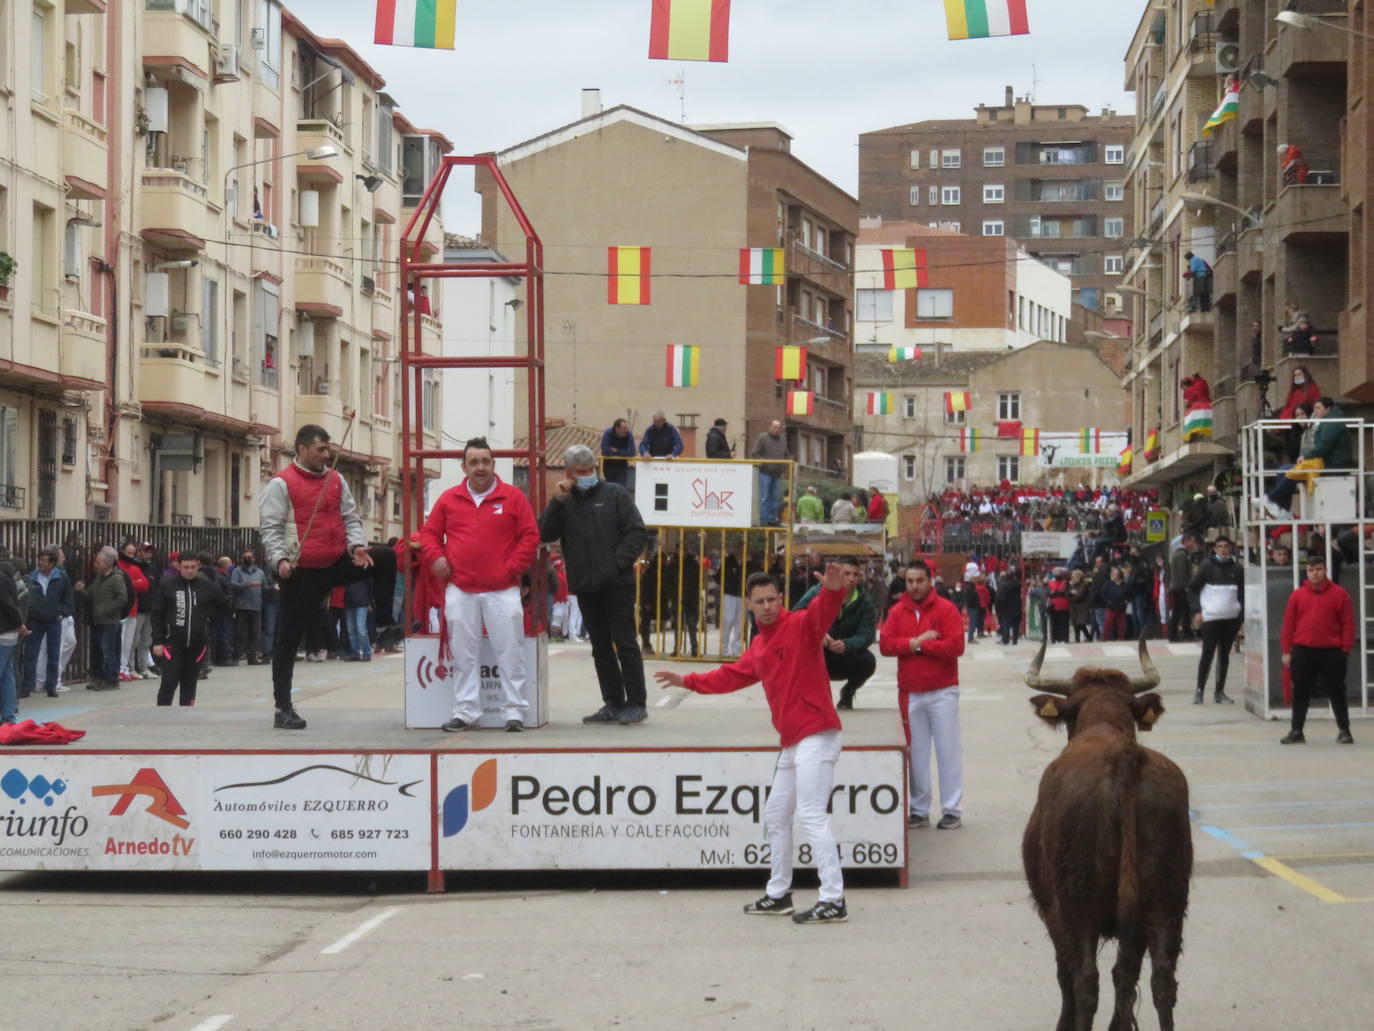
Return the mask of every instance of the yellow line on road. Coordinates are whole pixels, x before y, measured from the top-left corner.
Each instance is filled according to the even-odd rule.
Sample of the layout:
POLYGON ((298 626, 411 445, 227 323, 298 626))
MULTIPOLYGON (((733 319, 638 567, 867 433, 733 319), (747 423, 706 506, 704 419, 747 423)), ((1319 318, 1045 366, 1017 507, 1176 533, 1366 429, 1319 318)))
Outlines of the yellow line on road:
POLYGON ((1323 901, 1336 903, 1353 901, 1309 878, 1271 857, 1256 857, 1251 860, 1262 868, 1323 901))
POLYGON ((1374 857, 1374 852, 1339 852, 1335 853, 1295 854, 1270 857, 1285 862, 1295 860, 1332 859, 1374 857))

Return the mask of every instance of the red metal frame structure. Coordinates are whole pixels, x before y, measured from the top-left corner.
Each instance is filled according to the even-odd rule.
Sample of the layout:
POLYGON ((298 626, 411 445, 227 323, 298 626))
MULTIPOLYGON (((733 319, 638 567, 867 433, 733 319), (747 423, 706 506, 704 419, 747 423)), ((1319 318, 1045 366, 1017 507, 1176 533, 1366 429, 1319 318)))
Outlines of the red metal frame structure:
MULTIPOLYGON (((543 245, 492 154, 473 156, 446 156, 408 222, 400 240, 400 275, 407 297, 418 297, 422 279, 517 277, 526 279, 526 348, 525 355, 464 357, 426 354, 421 350, 421 306, 411 303, 401 323, 402 499, 403 531, 407 541, 422 523, 425 461, 462 458, 462 449, 426 448, 424 438, 424 370, 514 368, 527 370, 528 447, 521 449, 495 449, 496 458, 525 458, 529 466, 529 498, 537 515, 546 503, 544 475, 545 426, 544 362, 545 358, 544 317, 543 245), (439 205, 452 172, 456 167, 481 167, 489 173, 525 238, 525 261, 470 263, 421 260, 423 240, 439 209, 439 205)), ((544 561, 532 567, 532 598, 544 597, 544 561)), ((545 606, 531 605, 535 633, 545 630, 545 606)), ((405 601, 405 626, 411 628, 410 592, 408 583, 405 601)))

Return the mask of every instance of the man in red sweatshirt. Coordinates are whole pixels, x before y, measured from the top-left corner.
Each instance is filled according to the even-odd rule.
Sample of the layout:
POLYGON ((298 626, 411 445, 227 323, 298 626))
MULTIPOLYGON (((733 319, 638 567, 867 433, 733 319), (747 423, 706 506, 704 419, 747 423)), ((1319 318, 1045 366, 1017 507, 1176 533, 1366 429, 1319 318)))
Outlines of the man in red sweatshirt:
POLYGON ((751 575, 745 585, 745 602, 759 629, 741 659, 706 673, 682 675, 668 671, 654 673, 661 686, 675 686, 706 694, 734 692, 761 681, 782 746, 765 810, 767 834, 771 855, 771 874, 764 896, 743 908, 748 915, 785 915, 795 913, 791 894, 794 816, 799 818, 816 863, 821 884, 816 905, 792 916, 799 925, 847 921, 841 867, 827 810, 834 781, 834 769, 842 747, 841 723, 834 706, 822 643, 839 613, 845 595, 842 566, 828 562, 819 595, 805 610, 787 611, 776 580, 766 572, 751 575))
POLYGON ((899 696, 911 754, 911 793, 909 827, 928 828, 934 786, 930 774, 930 754, 933 741, 938 766, 942 812, 937 829, 961 828, 962 782, 962 756, 958 714, 959 677, 957 660, 965 651, 962 620, 955 605, 935 592, 929 564, 918 558, 906 571, 907 592, 892 606, 880 634, 880 653, 898 657, 899 696))
POLYGON ((1308 559, 1307 581, 1292 594, 1286 609, 1281 634, 1282 664, 1290 669, 1293 691, 1291 731, 1279 741, 1283 744, 1305 743, 1303 729, 1311 696, 1321 689, 1327 696, 1339 729, 1337 743, 1352 744, 1346 695, 1346 675, 1348 656, 1355 639, 1352 601, 1344 588, 1328 579, 1325 557, 1318 552, 1308 559))

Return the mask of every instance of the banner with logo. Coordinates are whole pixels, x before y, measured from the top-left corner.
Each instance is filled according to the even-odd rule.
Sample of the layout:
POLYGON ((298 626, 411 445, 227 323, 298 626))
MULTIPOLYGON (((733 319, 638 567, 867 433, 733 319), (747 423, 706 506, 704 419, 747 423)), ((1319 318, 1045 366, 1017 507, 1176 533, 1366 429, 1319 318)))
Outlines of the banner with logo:
POLYGON ((1095 436, 1096 445, 1100 450, 1096 453, 1084 454, 1082 432, 1050 432, 1041 430, 1038 440, 1038 465, 1042 468, 1116 468, 1120 452, 1128 445, 1128 435, 1124 432, 1101 432, 1095 436))
MULTIPOLYGON (((439 658, 439 637, 408 637, 405 642, 406 696, 406 728, 411 729, 437 728, 452 718, 455 698, 455 683, 451 660, 439 658)), ((526 676, 525 699, 527 706, 524 722, 530 728, 542 726, 549 721, 547 638, 526 637, 524 641, 526 676)), ((506 721, 502 711, 504 693, 501 686, 496 655, 489 640, 483 636, 480 647, 479 662, 481 715, 477 726, 491 728, 504 728, 506 721)))
POLYGON ((1023 555, 1035 555, 1069 559, 1077 549, 1079 538, 1076 533, 1056 532, 1041 532, 1023 531, 1021 535, 1021 550, 1023 555))
POLYGON ((754 522, 756 467, 747 463, 676 461, 635 462, 635 504, 647 526, 724 528, 749 528, 754 522))
MULTIPOLYGON (((726 752, 441 754, 439 758, 440 867, 453 870, 552 869, 719 869, 766 868, 770 861, 763 811, 777 759, 777 751, 726 752)), ((844 751, 837 766, 831 818, 844 867, 903 868, 906 862, 905 767, 901 749, 844 751)), ((815 858, 798 828, 794 843, 797 866, 813 866, 815 858)))

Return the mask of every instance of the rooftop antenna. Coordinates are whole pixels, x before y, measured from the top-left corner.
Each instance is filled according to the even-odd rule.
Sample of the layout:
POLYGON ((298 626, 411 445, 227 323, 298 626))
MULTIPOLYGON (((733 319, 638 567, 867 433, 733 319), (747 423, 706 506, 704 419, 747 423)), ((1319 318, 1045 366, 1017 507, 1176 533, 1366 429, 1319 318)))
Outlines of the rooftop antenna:
POLYGON ((686 69, 684 65, 680 70, 678 77, 666 80, 668 85, 676 87, 680 103, 680 122, 685 124, 687 120, 686 105, 686 91, 687 87, 686 74, 686 69))
POLYGON ((1041 81, 1038 77, 1036 64, 1032 63, 1032 89, 1030 94, 1030 98, 1032 105, 1036 102, 1038 91, 1038 83, 1041 81))

